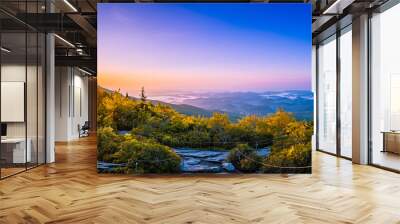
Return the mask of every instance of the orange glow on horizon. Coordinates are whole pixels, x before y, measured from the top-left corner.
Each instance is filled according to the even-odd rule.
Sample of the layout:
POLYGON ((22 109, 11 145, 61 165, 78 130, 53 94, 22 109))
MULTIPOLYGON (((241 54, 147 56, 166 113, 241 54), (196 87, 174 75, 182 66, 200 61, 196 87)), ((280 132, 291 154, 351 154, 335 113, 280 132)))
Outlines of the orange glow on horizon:
POLYGON ((116 73, 100 73, 98 76, 98 85, 111 90, 116 90, 121 89, 122 92, 131 95, 135 95, 140 91, 141 87, 145 87, 146 91, 151 94, 173 91, 251 91, 247 86, 252 86, 254 91, 263 91, 280 89, 284 86, 291 86, 295 87, 305 80, 298 77, 288 76, 284 80, 280 79, 281 75, 275 75, 267 80, 259 80, 259 74, 251 75, 230 75, 219 75, 219 79, 211 75, 187 75, 177 74, 173 75, 165 74, 156 74, 152 75, 148 74, 144 75, 122 74, 116 73))

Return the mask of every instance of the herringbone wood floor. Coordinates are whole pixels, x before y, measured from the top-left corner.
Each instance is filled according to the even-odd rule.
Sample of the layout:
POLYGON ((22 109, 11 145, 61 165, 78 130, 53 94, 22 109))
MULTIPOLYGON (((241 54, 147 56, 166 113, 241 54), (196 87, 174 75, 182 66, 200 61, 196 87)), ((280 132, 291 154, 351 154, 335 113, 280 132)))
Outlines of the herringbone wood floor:
POLYGON ((154 176, 140 177, 121 175, 100 175, 96 173, 96 150, 94 138, 88 138, 82 141, 57 145, 57 163, 40 167, 10 178, 0 181, 0 223, 173 223, 336 223, 400 223, 400 175, 368 166, 353 165, 348 161, 317 152, 313 154, 313 175, 254 175, 232 176, 213 175, 203 176, 154 176))

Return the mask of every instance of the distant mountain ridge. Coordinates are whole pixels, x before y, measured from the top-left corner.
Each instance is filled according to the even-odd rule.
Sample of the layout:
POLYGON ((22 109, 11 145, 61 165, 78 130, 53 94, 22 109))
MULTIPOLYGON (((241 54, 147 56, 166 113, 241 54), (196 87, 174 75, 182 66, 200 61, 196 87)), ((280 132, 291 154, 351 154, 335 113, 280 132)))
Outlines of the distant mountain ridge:
MULTIPOLYGON (((253 114, 260 116, 264 116, 273 113, 280 108, 293 113, 296 118, 300 120, 313 120, 313 94, 311 91, 303 90, 289 90, 287 91, 275 91, 253 92, 247 92, 197 93, 192 92, 182 93, 172 93, 167 95, 157 96, 150 96, 149 101, 162 104, 169 105, 177 111, 187 115, 211 116, 213 112, 217 112, 226 113, 230 116, 231 120, 236 120, 241 117, 253 114)), ((128 96, 132 99, 139 100, 136 97, 128 96)), ((112 91, 102 88, 108 92, 113 92, 112 91)))
POLYGON ((173 104, 177 103, 195 106, 196 107, 211 111, 225 111, 230 115, 236 118, 253 114, 261 116, 267 115, 273 113, 280 108, 293 113, 296 118, 302 120, 313 120, 313 94, 311 91, 303 90, 289 90, 287 91, 275 91, 253 92, 233 92, 211 93, 181 93, 152 97, 173 104))
MULTIPOLYGON (((158 104, 167 105, 173 108, 178 112, 183 114, 197 116, 203 116, 208 117, 212 116, 213 112, 217 112, 218 111, 210 111, 205 109, 186 104, 174 104, 161 101, 157 100, 152 100, 150 99, 148 100, 154 104, 158 104)), ((100 86, 98 86, 98 88, 105 92, 110 93, 115 92, 113 91, 100 86)), ((131 99, 136 100, 140 100, 139 98, 131 96, 127 96, 131 99)), ((218 112, 222 112, 223 114, 223 111, 219 111, 218 112)))

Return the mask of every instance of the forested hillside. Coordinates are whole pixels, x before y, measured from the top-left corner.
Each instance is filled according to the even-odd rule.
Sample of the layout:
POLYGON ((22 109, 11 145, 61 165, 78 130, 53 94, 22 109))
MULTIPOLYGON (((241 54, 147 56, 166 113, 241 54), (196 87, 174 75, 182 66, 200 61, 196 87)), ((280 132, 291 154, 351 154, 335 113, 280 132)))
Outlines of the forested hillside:
POLYGON ((312 122, 297 121, 292 114, 279 109, 273 114, 269 116, 262 116, 250 115, 242 118, 236 122, 232 122, 226 113, 214 113, 210 116, 193 116, 181 114, 168 105, 148 101, 143 89, 139 99, 133 99, 118 92, 107 92, 99 87, 98 96, 98 160, 107 162, 120 163, 127 163, 126 167, 117 171, 122 172, 159 173, 172 172, 179 172, 180 157, 170 148, 181 147, 189 147, 198 149, 207 148, 231 150, 229 158, 236 168, 244 172, 309 172, 310 169, 291 169, 283 170, 277 167, 307 166, 311 166, 311 148, 310 141, 312 133, 312 122), (253 150, 271 145, 271 154, 266 158, 261 159, 254 154, 253 150))

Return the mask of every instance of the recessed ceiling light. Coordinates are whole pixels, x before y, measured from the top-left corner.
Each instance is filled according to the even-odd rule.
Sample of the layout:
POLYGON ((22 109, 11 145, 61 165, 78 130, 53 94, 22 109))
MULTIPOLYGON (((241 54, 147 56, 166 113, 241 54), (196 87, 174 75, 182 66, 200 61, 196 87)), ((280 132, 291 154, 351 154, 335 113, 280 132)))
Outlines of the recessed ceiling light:
POLYGON ((56 34, 53 35, 68 45, 73 48, 75 48, 75 45, 74 45, 70 42, 60 36, 56 34))
POLYGON ((89 72, 78 67, 78 70, 84 73, 84 74, 88 74, 86 75, 92 76, 93 74, 89 72))
POLYGON ((8 48, 1 47, 1 51, 8 53, 12 52, 10 51, 12 50, 6 49, 8 48))
POLYGON ((64 3, 68 5, 74 12, 78 12, 78 11, 68 0, 64 0, 64 3))

